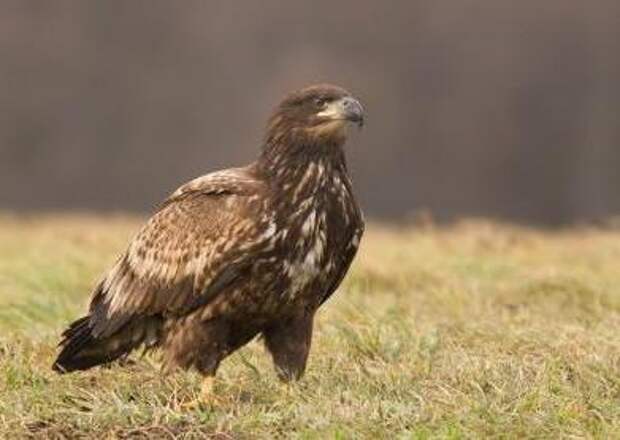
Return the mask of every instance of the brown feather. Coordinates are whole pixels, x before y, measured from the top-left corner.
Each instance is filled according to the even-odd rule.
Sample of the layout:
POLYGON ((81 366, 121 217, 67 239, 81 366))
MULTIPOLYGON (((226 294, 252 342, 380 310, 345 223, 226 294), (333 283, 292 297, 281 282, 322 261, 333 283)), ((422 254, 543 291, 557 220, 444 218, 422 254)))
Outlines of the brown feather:
POLYGON ((338 287, 354 258, 363 230, 362 216, 353 195, 342 146, 346 137, 345 120, 320 118, 316 110, 322 100, 338 100, 350 95, 341 88, 322 85, 296 92, 281 102, 268 124, 264 148, 257 162, 245 167, 220 171, 192 180, 175 191, 146 223, 129 245, 128 249, 105 276, 94 291, 88 315, 74 322, 63 335, 60 354, 54 366, 57 371, 71 371, 113 361, 141 345, 159 346, 164 350, 167 367, 194 367, 205 374, 213 374, 223 358, 262 332, 283 378, 297 378, 303 373, 310 345, 313 315, 318 308, 338 287))

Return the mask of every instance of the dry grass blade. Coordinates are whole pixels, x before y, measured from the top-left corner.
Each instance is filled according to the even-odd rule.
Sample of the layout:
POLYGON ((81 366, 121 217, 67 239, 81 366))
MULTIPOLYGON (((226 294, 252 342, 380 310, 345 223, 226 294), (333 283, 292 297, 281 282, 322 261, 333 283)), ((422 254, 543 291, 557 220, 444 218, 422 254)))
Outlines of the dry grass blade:
POLYGON ((291 387, 280 387, 258 340, 224 362, 218 382, 221 405, 187 412, 179 403, 195 397, 200 381, 196 375, 181 373, 162 378, 155 353, 133 356, 134 363, 60 377, 49 370, 61 329, 85 307, 91 286, 138 227, 138 220, 124 217, 52 216, 40 218, 0 217, 0 431, 4 437, 91 438, 429 438, 619 438, 620 428, 620 231, 583 229, 547 232, 471 220, 450 227, 416 228, 371 225, 352 271, 337 295, 321 310, 306 378, 291 387))

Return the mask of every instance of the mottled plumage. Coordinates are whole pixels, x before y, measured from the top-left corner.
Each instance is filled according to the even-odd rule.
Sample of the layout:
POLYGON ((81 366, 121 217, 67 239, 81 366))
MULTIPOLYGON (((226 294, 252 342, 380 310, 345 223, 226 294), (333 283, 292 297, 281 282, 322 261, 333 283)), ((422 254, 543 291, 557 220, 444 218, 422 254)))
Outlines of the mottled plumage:
POLYGON ((62 349, 53 367, 60 372, 83 369, 112 361, 141 346, 162 348, 166 367, 195 368, 206 376, 213 376, 221 360, 261 333, 282 379, 299 378, 303 373, 310 346, 314 313, 338 287, 353 260, 363 232, 363 219, 353 195, 343 150, 348 122, 362 123, 362 107, 342 88, 319 84, 289 95, 276 109, 269 121, 262 151, 257 161, 245 167, 215 172, 193 180, 176 190, 140 230, 125 252, 95 288, 87 316, 75 321, 63 334, 62 349))

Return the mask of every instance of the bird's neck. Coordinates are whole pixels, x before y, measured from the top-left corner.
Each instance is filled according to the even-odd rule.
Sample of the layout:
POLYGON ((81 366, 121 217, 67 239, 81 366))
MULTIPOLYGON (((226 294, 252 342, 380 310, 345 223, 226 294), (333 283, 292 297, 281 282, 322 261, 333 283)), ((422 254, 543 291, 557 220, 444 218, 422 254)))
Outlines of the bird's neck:
POLYGON ((318 185, 334 173, 346 173, 346 160, 341 143, 335 143, 324 142, 320 144, 305 144, 296 142, 288 144, 275 143, 265 145, 257 163, 260 173, 273 184, 284 189, 297 186, 311 180, 318 185))

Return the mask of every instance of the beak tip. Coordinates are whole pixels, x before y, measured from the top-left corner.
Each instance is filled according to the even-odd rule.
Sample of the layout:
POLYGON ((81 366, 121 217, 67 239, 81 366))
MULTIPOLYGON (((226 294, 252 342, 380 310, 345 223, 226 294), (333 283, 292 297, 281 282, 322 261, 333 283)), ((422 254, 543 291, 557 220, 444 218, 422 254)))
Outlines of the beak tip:
POLYGON ((364 114, 364 110, 360 102, 356 99, 352 97, 346 97, 343 102, 344 110, 346 119, 352 122, 357 124, 359 128, 363 127, 365 121, 364 114))

